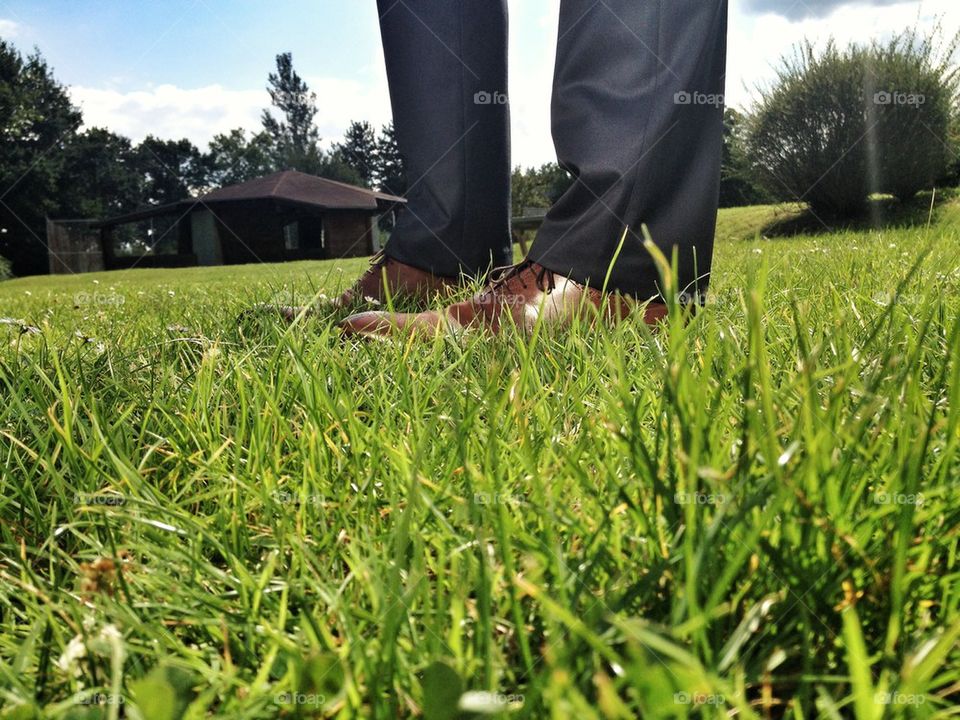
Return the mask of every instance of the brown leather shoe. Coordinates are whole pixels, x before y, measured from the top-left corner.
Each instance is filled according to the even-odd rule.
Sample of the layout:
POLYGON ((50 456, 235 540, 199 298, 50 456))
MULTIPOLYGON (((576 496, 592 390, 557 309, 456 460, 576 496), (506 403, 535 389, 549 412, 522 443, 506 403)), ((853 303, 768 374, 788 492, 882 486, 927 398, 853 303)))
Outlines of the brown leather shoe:
POLYGON ((399 299, 409 299, 426 303, 438 292, 454 290, 460 287, 461 283, 459 279, 439 276, 403 263, 387 256, 382 251, 372 258, 370 266, 355 284, 334 301, 335 306, 344 307, 356 302, 372 302, 378 304, 387 301, 388 290, 391 297, 399 299))
POLYGON ((311 314, 322 309, 344 308, 356 304, 378 305, 386 302, 389 288, 390 297, 398 300, 413 301, 425 305, 437 292, 457 290, 461 285, 460 280, 436 275, 395 260, 380 252, 372 258, 368 269, 352 286, 335 299, 322 298, 316 308, 288 306, 270 306, 266 309, 277 312, 286 322, 293 322, 298 316, 311 314))
POLYGON ((655 324, 668 314, 664 304, 643 303, 619 294, 607 293, 581 285, 530 260, 525 260, 519 264, 500 270, 499 275, 482 292, 467 300, 447 307, 442 310, 411 314, 366 312, 354 315, 341 322, 341 328, 346 335, 381 337, 416 334, 433 335, 441 331, 457 332, 466 328, 486 328, 496 333, 511 322, 524 331, 530 332, 542 315, 545 323, 563 326, 582 316, 602 317, 610 322, 617 322, 631 315, 641 316, 646 323, 655 324))

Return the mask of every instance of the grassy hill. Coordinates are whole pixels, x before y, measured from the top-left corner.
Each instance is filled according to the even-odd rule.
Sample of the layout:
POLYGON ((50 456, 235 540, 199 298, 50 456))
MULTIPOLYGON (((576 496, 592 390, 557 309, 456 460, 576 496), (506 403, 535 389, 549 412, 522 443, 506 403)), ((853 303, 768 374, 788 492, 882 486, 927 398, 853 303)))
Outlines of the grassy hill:
POLYGON ((947 717, 960 703, 960 205, 948 195, 929 213, 929 197, 904 210, 875 201, 886 227, 833 227, 790 205, 722 211, 711 303, 688 325, 678 313, 657 333, 636 325, 492 339, 479 334, 420 345, 343 342, 328 316, 287 328, 271 320, 237 325, 237 315, 252 304, 331 294, 366 264, 362 261, 116 273, 14 280, 0 288, 0 717, 408 717, 453 718, 461 708, 533 718, 816 718, 947 717))

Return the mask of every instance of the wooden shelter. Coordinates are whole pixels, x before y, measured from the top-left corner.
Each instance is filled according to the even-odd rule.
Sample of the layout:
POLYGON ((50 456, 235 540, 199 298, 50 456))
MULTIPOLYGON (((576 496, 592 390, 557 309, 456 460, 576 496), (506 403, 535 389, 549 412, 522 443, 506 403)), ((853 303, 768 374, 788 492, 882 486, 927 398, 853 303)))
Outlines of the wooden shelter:
MULTIPOLYGON (((102 267, 109 270, 133 267, 181 267, 353 257, 371 255, 379 249, 378 217, 407 202, 401 198, 294 171, 284 171, 237 185, 221 188, 197 198, 147 209, 94 223, 92 227, 99 230, 102 267)), ((51 262, 52 271, 63 264, 51 262)))

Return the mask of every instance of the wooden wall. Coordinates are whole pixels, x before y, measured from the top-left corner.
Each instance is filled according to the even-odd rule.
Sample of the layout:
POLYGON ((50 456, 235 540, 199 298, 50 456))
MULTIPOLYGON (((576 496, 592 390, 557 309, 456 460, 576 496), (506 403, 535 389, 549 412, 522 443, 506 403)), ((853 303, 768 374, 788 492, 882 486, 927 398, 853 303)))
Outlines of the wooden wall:
POLYGON ((324 225, 327 256, 331 258, 343 258, 368 256, 373 254, 373 235, 372 216, 362 213, 344 211, 340 212, 329 212, 324 215, 324 225))

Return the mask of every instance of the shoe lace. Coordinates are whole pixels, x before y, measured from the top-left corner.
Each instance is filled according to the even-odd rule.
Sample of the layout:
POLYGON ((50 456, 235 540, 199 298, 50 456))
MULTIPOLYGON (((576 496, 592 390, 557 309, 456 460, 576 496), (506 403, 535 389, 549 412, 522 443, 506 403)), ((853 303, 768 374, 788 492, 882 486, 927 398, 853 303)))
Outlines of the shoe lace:
MULTIPOLYGON (((491 271, 487 292, 495 292, 503 288, 514 278, 518 278, 521 285, 526 289, 527 285, 526 271, 537 263, 529 258, 516 264, 496 268, 491 271)), ((555 277, 553 273, 543 266, 539 266, 534 277, 535 286, 541 291, 552 292, 555 288, 555 277)))
POLYGON ((371 275, 379 275, 383 267, 387 265, 389 259, 382 249, 370 258, 369 266, 364 275, 364 277, 368 277, 371 275))

